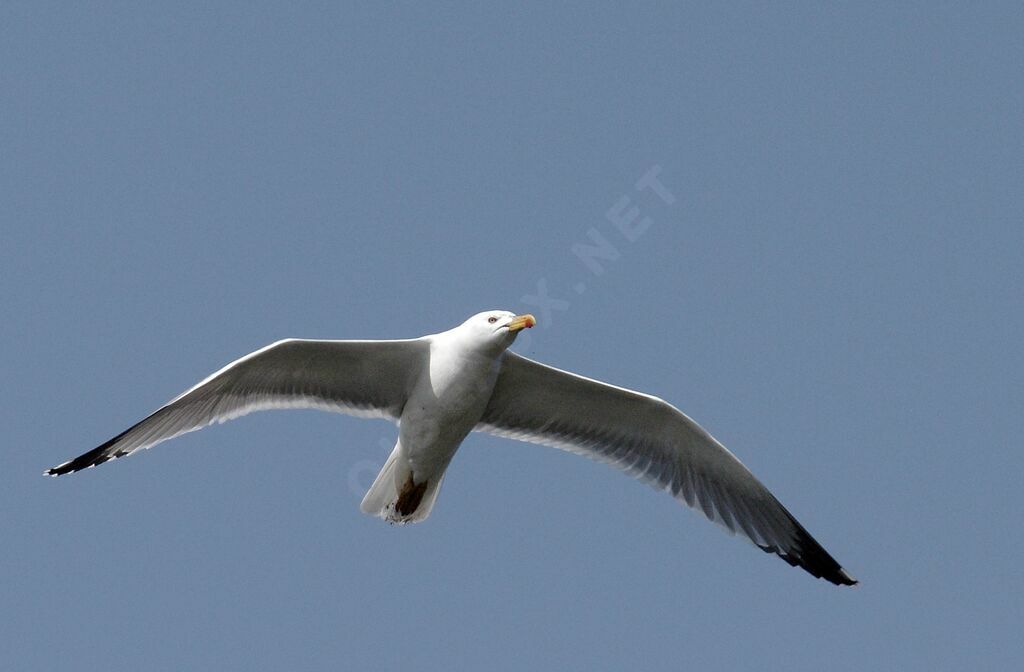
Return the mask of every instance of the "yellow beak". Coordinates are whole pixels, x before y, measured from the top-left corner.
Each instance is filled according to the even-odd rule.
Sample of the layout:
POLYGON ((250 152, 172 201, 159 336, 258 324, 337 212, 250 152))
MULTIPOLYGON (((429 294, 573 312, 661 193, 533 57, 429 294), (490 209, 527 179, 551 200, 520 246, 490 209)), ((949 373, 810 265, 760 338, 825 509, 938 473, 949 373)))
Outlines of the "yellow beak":
POLYGON ((514 317, 508 325, 509 331, 513 333, 517 332, 525 328, 531 328, 536 325, 536 320, 532 314, 525 314, 514 317))

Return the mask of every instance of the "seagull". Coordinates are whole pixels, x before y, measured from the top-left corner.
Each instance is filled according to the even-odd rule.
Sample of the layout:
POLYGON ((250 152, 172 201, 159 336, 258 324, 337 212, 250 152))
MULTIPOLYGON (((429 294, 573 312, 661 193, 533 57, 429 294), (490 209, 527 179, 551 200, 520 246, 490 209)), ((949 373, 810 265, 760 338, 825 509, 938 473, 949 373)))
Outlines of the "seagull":
POLYGON ((472 430, 554 447, 609 464, 673 496, 731 532, 743 536, 759 548, 838 586, 857 583, 738 459, 693 420, 662 399, 550 367, 507 350, 521 331, 537 324, 533 315, 497 310, 478 313, 448 331, 406 340, 280 340, 228 364, 133 426, 94 449, 44 472, 54 477, 93 467, 195 430, 264 409, 311 408, 396 421, 399 429, 396 445, 362 501, 361 511, 399 525, 426 520, 435 503, 448 465, 464 439, 472 430))

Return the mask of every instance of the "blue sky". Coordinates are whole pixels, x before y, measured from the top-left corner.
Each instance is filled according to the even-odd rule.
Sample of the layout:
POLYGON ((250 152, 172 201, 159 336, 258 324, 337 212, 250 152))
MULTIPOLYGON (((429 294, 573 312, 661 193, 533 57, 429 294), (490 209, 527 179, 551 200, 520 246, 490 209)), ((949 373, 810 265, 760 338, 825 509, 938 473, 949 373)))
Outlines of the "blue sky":
POLYGON ((652 669, 998 669, 1020 661, 1021 379, 1024 111, 1024 13, 1016 3, 891 3, 608 7, 525 5, 499 10, 473 5, 184 5, 5 3, 0 10, 0 292, 5 462, 0 490, 0 649, 9 669, 487 669, 648 667, 652 669), (554 450, 474 433, 456 457, 430 520, 396 529, 358 512, 359 501, 396 437, 389 424, 309 411, 257 414, 69 478, 43 479, 42 470, 99 444, 227 362, 280 337, 399 338, 441 331, 489 307, 533 311, 542 321, 515 349, 553 365, 665 397, 703 424, 746 463, 863 585, 854 590, 833 588, 733 538, 670 499, 601 465, 554 450), (634 207, 649 221, 631 241, 607 217, 634 207), (596 270, 572 251, 596 240, 614 249, 596 270), (673 199, 635 184, 653 168, 673 199))

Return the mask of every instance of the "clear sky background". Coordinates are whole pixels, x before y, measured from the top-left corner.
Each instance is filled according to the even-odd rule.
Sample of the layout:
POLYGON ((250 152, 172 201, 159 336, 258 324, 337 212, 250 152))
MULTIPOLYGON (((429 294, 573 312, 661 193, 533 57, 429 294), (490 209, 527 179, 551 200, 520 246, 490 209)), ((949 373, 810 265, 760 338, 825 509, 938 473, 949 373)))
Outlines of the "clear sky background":
POLYGON ((1004 669, 1021 660, 1022 296, 1024 193, 1024 12, 1018 3, 887 3, 610 7, 295 4, 141 7, 133 3, 25 3, 0 6, 0 321, 4 466, 0 475, 0 650, 5 669, 591 669, 642 664, 651 669, 923 670, 1004 669), (401 338, 443 330, 489 307, 534 312, 541 322, 515 349, 553 365, 662 396, 704 424, 755 472, 862 585, 852 590, 830 586, 732 537, 671 499, 608 468, 559 451, 474 433, 455 457, 433 516, 424 524, 399 529, 358 513, 359 501, 395 441, 393 425, 310 411, 255 414, 75 476, 47 480, 41 472, 104 441, 232 359, 282 337, 401 338), (641 236, 627 241, 605 215, 621 202, 651 219, 641 236), (571 251, 597 234, 616 250, 597 272, 571 251), (674 202, 634 184, 654 166, 674 202))

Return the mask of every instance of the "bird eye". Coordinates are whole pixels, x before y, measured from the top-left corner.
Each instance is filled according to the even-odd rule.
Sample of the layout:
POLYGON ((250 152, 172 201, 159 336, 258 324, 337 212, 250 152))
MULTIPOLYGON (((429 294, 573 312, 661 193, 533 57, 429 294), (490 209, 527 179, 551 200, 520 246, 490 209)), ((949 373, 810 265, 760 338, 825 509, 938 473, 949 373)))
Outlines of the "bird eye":
POLYGON ((494 323, 497 321, 497 317, 493 316, 492 316, 488 318, 488 322, 490 323, 494 323))

